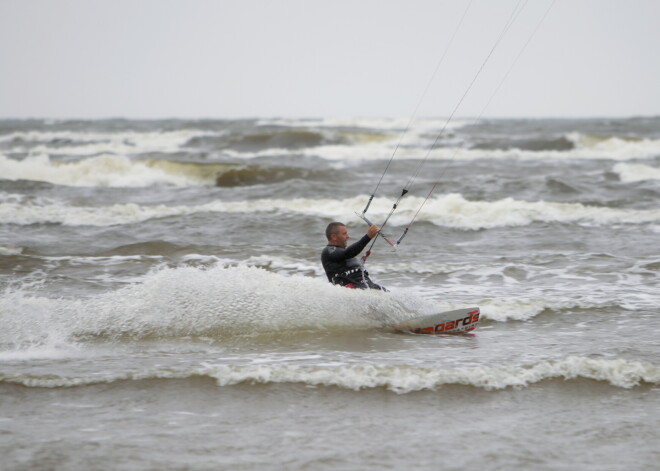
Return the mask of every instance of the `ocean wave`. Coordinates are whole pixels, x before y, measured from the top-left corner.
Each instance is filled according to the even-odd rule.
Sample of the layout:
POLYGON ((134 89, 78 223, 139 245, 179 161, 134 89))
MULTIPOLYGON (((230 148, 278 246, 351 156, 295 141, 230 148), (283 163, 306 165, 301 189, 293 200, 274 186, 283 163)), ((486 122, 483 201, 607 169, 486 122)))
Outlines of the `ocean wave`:
MULTIPOLYGON (((515 321, 527 321, 545 312, 551 311, 557 313, 567 310, 591 308, 608 303, 608 300, 601 300, 598 303, 582 299, 557 299, 540 297, 536 298, 532 297, 516 297, 505 299, 494 299, 484 300, 479 303, 482 313, 482 318, 500 322, 515 321)), ((610 304, 614 301, 609 300, 610 304)))
MULTIPOLYGON (((599 138, 578 133, 569 133, 565 137, 501 143, 496 141, 471 147, 467 145, 459 146, 442 146, 432 147, 426 139, 408 137, 406 147, 397 152, 395 158, 399 160, 449 160, 466 161, 484 159, 506 160, 510 159, 529 160, 566 160, 593 160, 597 159, 628 160, 660 156, 660 139, 627 139, 615 137, 599 138)), ((368 142, 361 146, 333 145, 326 145, 304 151, 304 155, 320 157, 329 160, 388 160, 392 155, 397 140, 382 142, 368 142)))
POLYGON ((636 158, 645 158, 654 157, 660 155, 660 140, 656 139, 642 138, 601 137, 578 133, 571 133, 566 136, 574 143, 577 154, 584 157, 591 156, 597 158, 607 158, 615 160, 626 160, 636 158))
POLYGON ((471 148, 481 150, 509 150, 514 149, 518 150, 539 152, 544 151, 570 151, 576 148, 575 144, 566 136, 549 136, 541 136, 517 138, 513 137, 484 138, 471 148))
POLYGON ((439 160, 512 159, 596 159, 627 160, 660 156, 660 139, 594 135, 580 132, 520 135, 488 135, 488 130, 477 138, 461 132, 461 128, 480 123, 467 121, 451 121, 448 126, 444 119, 430 119, 416 120, 409 124, 406 119, 275 119, 258 121, 254 127, 217 124, 217 129, 183 129, 168 131, 81 132, 77 131, 24 131, 0 135, 0 145, 12 152, 24 152, 34 154, 77 156, 93 156, 102 154, 131 155, 154 153, 171 153, 194 150, 218 152, 237 158, 275 157, 295 153, 328 160, 360 161, 365 160, 389 160, 398 144, 404 144, 396 153, 396 160, 424 159, 439 160))
POLYGON ((0 143, 10 147, 13 152, 25 152, 80 156, 107 153, 123 155, 158 152, 163 153, 169 153, 180 152, 190 140, 198 137, 221 134, 224 132, 213 132, 191 129, 181 129, 173 131, 161 131, 141 132, 135 131, 113 132, 44 131, 24 131, 0 135, 0 143))
POLYGON ((0 245, 0 256, 8 256, 19 255, 23 252, 24 248, 15 246, 5 245, 0 245))
POLYGON ((613 172, 618 174, 622 182, 628 183, 649 180, 660 180, 660 168, 650 166, 641 164, 634 164, 618 163, 613 168, 613 172))
POLYGON ((642 158, 660 155, 660 140, 645 138, 637 138, 610 136, 599 136, 576 132, 570 132, 560 136, 548 135, 542 135, 530 137, 522 136, 509 136, 497 138, 485 138, 483 142, 476 145, 474 149, 529 151, 536 152, 540 155, 546 151, 553 151, 549 155, 557 156, 562 155, 569 158, 602 158, 627 160, 633 158, 642 158))
POLYGON ((208 185, 227 187, 275 183, 295 179, 305 179, 322 175, 324 171, 310 170, 291 167, 267 167, 238 164, 184 162, 156 159, 132 160, 127 157, 107 154, 71 162, 60 162, 51 160, 46 154, 30 156, 22 160, 16 160, 0 155, 0 178, 11 180, 24 180, 45 182, 58 185, 80 187, 143 187, 157 185, 191 186, 208 185))
POLYGON ((417 119, 412 121, 408 118, 329 118, 315 119, 276 118, 272 119, 262 119, 257 122, 257 126, 277 126, 310 128, 308 127, 325 128, 364 129, 396 131, 402 131, 407 128, 414 133, 427 132, 441 129, 446 126, 446 129, 457 129, 469 125, 475 124, 475 121, 461 120, 453 120, 447 123, 447 119, 417 119))
MULTIPOLYGON (((49 223, 77 226, 105 226, 137 223, 152 219, 203 213, 292 213, 334 219, 346 219, 346 208, 362 208, 368 199, 366 195, 341 200, 297 198, 291 199, 260 199, 240 201, 217 201, 195 206, 140 205, 131 203, 100 207, 73 206, 56 204, 35 205, 12 202, 0 203, 0 218, 4 223, 23 225, 49 223)), ((660 222, 660 210, 643 210, 599 207, 573 203, 562 203, 541 201, 531 202, 508 198, 495 201, 469 201, 459 194, 445 194, 429 199, 419 213, 416 222, 427 222, 440 226, 464 230, 475 230, 525 226, 536 223, 584 224, 588 225, 643 224, 660 222)), ((388 223, 393 226, 403 226, 408 224, 422 202, 423 198, 410 196, 401 203, 398 210, 388 223)), ((389 213, 391 199, 376 197, 369 211, 372 219, 384 219, 389 213)), ((351 217, 348 223, 358 222, 357 217, 351 217)))
POLYGON ((216 184, 223 174, 244 167, 230 164, 214 164, 181 162, 153 159, 136 161, 124 156, 105 154, 73 162, 61 162, 53 161, 45 154, 26 157, 20 161, 0 155, 0 177, 9 180, 25 180, 46 182, 58 185, 82 187, 141 187, 162 184, 181 186, 216 184))
POLYGON ((507 198, 495 201, 470 201, 457 194, 448 194, 431 199, 419 213, 418 220, 431 222, 437 225, 466 229, 487 229, 491 228, 525 226, 537 222, 600 225, 621 224, 637 224, 657 222, 660 217, 660 210, 641 210, 598 207, 574 203, 562 203, 541 201, 531 202, 507 198))
POLYGON ((247 131, 195 137, 188 141, 187 145, 192 148, 215 150, 232 150, 242 152, 249 152, 267 151, 271 149, 278 149, 290 151, 299 149, 312 148, 324 144, 331 143, 335 144, 342 143, 350 143, 337 134, 313 129, 295 129, 291 128, 279 129, 263 129, 258 128, 247 131))
POLYGON ((214 150, 245 152, 264 152, 268 153, 277 150, 289 152, 299 150, 310 149, 326 145, 358 145, 371 143, 392 141, 396 136, 385 130, 350 128, 333 129, 327 128, 279 128, 258 128, 249 132, 245 131, 231 134, 193 138, 186 144, 190 147, 199 147, 214 150))
POLYGON ((222 187, 228 187, 249 185, 274 183, 296 179, 305 179, 317 177, 323 175, 322 171, 311 170, 289 167, 270 167, 248 166, 237 166, 219 174, 215 180, 216 185, 222 187))
MULTIPOLYGON (((396 161, 405 160, 453 160, 457 161, 490 160, 597 160, 603 159, 623 161, 644 158, 652 158, 660 155, 660 140, 646 140, 642 142, 627 142, 614 139, 604 142, 598 147, 579 147, 566 150, 532 150, 514 147, 506 149, 495 148, 491 149, 450 146, 438 147, 422 146, 419 142, 411 143, 412 138, 408 137, 406 147, 396 152, 395 157, 396 161)), ((341 144, 323 145, 312 148, 305 148, 298 151, 301 155, 311 158, 319 158, 330 161, 339 161, 354 162, 388 160, 392 157, 396 144, 395 139, 379 141, 367 141, 363 143, 350 145, 341 144)), ((233 149, 222 150, 226 155, 238 159, 250 159, 291 155, 292 151, 284 148, 269 148, 250 152, 233 149)))
POLYGON ((539 362, 529 365, 454 368, 424 367, 404 365, 353 364, 336 366, 267 364, 253 365, 214 365, 208 364, 186 370, 157 369, 141 372, 110 374, 98 374, 81 377, 46 375, 0 373, 0 383, 37 388, 70 388, 112 383, 150 380, 207 378, 215 381, 218 386, 230 386, 242 384, 302 384, 312 386, 337 387, 358 391, 366 389, 382 388, 401 394, 427 390, 436 390, 444 386, 460 385, 493 390, 525 387, 545 381, 557 379, 568 380, 583 379, 606 382, 613 386, 626 389, 645 384, 660 385, 660 368, 649 363, 616 359, 611 360, 582 357, 568 357, 561 360, 539 362))

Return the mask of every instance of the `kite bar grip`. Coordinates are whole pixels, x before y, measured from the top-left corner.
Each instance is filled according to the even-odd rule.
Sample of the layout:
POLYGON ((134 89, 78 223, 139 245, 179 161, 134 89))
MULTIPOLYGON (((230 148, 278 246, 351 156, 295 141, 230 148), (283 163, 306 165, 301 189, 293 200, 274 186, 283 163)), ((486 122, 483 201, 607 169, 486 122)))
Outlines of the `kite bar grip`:
MULTIPOLYGON (((388 244, 394 248, 396 248, 396 244, 389 239, 386 235, 381 232, 378 232, 378 236, 379 234, 388 244)), ((356 212, 355 214, 370 226, 374 224, 363 214, 356 212)))

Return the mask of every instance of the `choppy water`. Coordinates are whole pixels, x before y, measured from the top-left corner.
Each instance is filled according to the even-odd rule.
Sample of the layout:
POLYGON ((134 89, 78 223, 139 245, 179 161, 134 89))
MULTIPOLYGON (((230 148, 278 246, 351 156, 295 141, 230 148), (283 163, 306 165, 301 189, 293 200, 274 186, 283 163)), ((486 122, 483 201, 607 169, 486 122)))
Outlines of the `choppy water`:
POLYGON ((309 469, 651 469, 660 457, 660 365, 658 358, 660 255, 660 118, 637 118, 617 120, 506 120, 453 122, 431 150, 445 120, 420 120, 402 137, 407 121, 362 119, 205 121, 0 121, 0 448, 3 469, 309 469), (379 242, 368 262, 369 271, 390 293, 354 291, 328 285, 320 264, 324 227, 332 220, 345 221, 354 240, 366 229, 353 212, 362 210, 397 145, 401 144, 367 215, 377 223, 383 222, 403 186, 423 161, 422 171, 385 229, 397 239, 437 180, 438 186, 396 252, 379 242), (479 305, 484 319, 475 333, 449 336, 403 335, 382 327, 415 315, 479 305))

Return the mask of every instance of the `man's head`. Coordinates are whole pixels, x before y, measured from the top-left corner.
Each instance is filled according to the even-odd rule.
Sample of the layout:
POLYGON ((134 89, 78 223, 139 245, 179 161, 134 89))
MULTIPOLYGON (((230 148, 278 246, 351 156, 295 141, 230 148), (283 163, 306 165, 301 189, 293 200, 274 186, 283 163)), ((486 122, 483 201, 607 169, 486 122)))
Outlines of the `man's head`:
POLYGON ((326 231, 326 235, 329 245, 333 245, 345 248, 349 239, 349 236, 345 224, 338 222, 332 222, 327 226, 326 231))

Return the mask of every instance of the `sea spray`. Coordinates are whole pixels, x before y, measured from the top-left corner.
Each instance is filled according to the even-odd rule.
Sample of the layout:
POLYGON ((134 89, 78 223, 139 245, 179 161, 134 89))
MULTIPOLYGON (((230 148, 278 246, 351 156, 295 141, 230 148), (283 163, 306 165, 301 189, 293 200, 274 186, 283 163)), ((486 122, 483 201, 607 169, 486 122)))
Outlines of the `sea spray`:
POLYGON ((5 328, 0 336, 0 343, 6 348, 17 348, 93 338, 108 340, 156 338, 206 337, 220 339, 230 336, 306 330, 349 330, 379 327, 409 318, 413 313, 391 294, 374 291, 350 290, 328 284, 325 280, 299 276, 285 276, 254 267, 232 267, 217 266, 209 268, 184 267, 176 268, 162 268, 146 276, 144 281, 109 292, 83 299, 51 299, 17 291, 6 293, 0 300, 2 322, 5 328))

